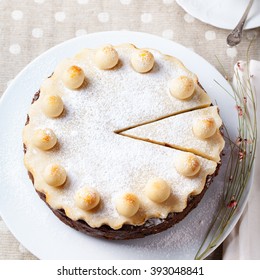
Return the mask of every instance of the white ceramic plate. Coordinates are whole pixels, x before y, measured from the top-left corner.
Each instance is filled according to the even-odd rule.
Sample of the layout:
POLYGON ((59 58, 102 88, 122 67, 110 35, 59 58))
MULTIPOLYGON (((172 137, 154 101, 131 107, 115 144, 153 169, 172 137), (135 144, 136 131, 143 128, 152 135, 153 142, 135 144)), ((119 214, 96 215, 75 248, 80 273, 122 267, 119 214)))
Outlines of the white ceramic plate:
MULTIPOLYGON (((0 109, 0 213, 9 228, 17 239, 29 250, 40 259, 193 259, 207 231, 222 198, 223 188, 223 175, 225 168, 225 159, 219 176, 216 178, 198 207, 189 214, 187 218, 171 229, 157 235, 147 237, 143 239, 127 241, 109 241, 93 238, 76 231, 67 226, 57 219, 35 192, 23 163, 23 149, 21 133, 26 119, 27 112, 34 94, 39 88, 43 80, 51 74, 56 64, 63 58, 72 56, 84 47, 97 47, 106 43, 117 44, 130 42, 140 47, 148 47, 157 49, 164 53, 178 57, 189 69, 197 74, 201 83, 212 99, 216 101, 221 110, 221 115, 231 135, 235 138, 237 123, 235 109, 233 116, 231 113, 234 106, 232 99, 220 89, 215 80, 228 89, 229 85, 217 70, 201 57, 180 45, 153 35, 131 32, 102 32, 76 38, 65 42, 49 50, 30 63, 15 79, 6 91, 1 100, 0 109)), ((233 228, 234 224, 229 227, 227 234, 233 228)))
MULTIPOLYGON (((230 30, 234 29, 237 24, 242 16, 248 4, 249 0, 175 0, 185 11, 193 16, 198 19, 204 22, 217 27, 230 30)), ((245 24, 245 29, 250 29, 255 28, 260 26, 260 0, 255 0, 253 4, 249 13, 248 18, 245 24)))

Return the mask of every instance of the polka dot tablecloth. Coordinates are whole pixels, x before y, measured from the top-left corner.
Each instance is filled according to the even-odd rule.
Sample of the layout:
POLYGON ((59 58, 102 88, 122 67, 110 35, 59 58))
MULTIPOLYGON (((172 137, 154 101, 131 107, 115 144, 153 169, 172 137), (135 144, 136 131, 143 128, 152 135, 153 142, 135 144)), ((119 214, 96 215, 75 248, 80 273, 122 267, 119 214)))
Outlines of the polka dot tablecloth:
MULTIPOLYGON (((236 61, 246 59, 246 53, 250 40, 255 37, 256 39, 251 49, 251 58, 260 60, 260 29, 254 29, 244 32, 243 40, 239 46, 232 48, 226 47, 226 38, 228 31, 219 29, 201 22, 185 12, 174 0, 62 0, 25 0, 21 1, 9 0, 0 0, 0 10, 1 14, 0 25, 0 35, 1 39, 0 50, 0 96, 18 73, 32 60, 46 50, 55 45, 73 37, 95 32, 113 30, 126 30, 146 32, 161 36, 179 43, 199 54, 221 71, 217 58, 220 60, 227 72, 231 75, 233 71, 233 66, 236 61)), ((0 216, 0 259, 36 259, 33 255, 29 252, 13 237, 0 216)))

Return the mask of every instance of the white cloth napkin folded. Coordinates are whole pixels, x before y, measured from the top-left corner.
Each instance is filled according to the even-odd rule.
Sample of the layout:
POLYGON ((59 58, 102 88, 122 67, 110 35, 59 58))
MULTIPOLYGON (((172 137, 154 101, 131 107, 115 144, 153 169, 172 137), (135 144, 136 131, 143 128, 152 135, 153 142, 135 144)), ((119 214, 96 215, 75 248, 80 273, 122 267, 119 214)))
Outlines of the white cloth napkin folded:
MULTIPOLYGON (((239 221, 233 230, 224 242, 223 247, 223 260, 260 260, 260 61, 251 60, 248 66, 252 84, 255 88, 257 108, 257 121, 258 137, 255 161, 255 169, 252 187, 250 192, 248 201, 244 211, 239 221)), ((240 76, 246 75, 245 70, 241 65, 247 66, 245 62, 240 62, 238 67, 237 63, 234 68, 240 76)))

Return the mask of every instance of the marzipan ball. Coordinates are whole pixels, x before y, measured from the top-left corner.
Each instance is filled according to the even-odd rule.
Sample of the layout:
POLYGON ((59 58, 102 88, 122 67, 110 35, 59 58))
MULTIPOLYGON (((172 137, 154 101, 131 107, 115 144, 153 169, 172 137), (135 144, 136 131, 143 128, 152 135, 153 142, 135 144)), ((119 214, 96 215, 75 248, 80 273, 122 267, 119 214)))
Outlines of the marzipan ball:
POLYGON ((42 150, 49 150, 54 147, 57 142, 57 138, 54 132, 50 129, 46 128, 47 129, 39 129, 35 130, 32 138, 33 144, 37 147, 42 150))
POLYGON ((87 187, 83 187, 76 192, 75 199, 76 205, 80 208, 87 211, 92 209, 96 207, 99 203, 100 201, 100 197, 97 191, 93 189, 87 187))
POLYGON ((148 198, 153 201, 157 203, 161 203, 165 201, 169 198, 171 190, 167 182, 160 178, 153 178, 148 181, 146 186, 145 188, 145 192, 148 198))
POLYGON ((183 100, 188 98, 192 96, 195 90, 195 86, 194 81, 190 78, 186 76, 179 76, 178 78, 172 79, 169 83, 169 89, 172 96, 178 99, 183 100))
POLYGON ((201 139, 206 139, 212 136, 216 133, 217 127, 214 118, 209 117, 211 118, 199 119, 195 120, 193 124, 193 132, 195 135, 196 136, 201 139))
POLYGON ((54 118, 60 116, 63 111, 64 108, 62 99, 57 95, 44 95, 42 99, 41 108, 43 112, 47 117, 54 118))
POLYGON ((116 208, 119 214, 126 217, 131 217, 135 215, 139 209, 140 205, 139 199, 138 198, 135 194, 131 193, 127 193, 125 194, 117 200, 116 204, 116 208))
POLYGON ((84 71, 79 67, 74 65, 72 66, 71 66, 64 71, 62 75, 62 80, 65 86, 70 89, 73 90, 77 89, 78 88, 83 84, 85 77, 84 71))
POLYGON ((56 187, 58 187, 64 184, 66 180, 66 172, 64 168, 61 165, 57 164, 49 164, 45 169, 43 175, 43 177, 46 183, 51 186, 56 187))
POLYGON ((107 70, 112 68, 116 66, 118 62, 119 58, 118 59, 118 54, 114 47, 110 45, 106 45, 98 49, 95 55, 95 62, 98 68, 103 70, 107 70))
POLYGON ((198 158, 198 157, 191 153, 185 152, 183 152, 179 154, 175 161, 175 167, 178 173, 180 173, 180 174, 188 177, 195 176, 200 170, 200 162, 198 158))
POLYGON ((149 72, 153 67, 154 65, 154 57, 152 53, 146 50, 135 50, 132 55, 131 58, 131 63, 133 68, 136 72, 143 73, 149 72))

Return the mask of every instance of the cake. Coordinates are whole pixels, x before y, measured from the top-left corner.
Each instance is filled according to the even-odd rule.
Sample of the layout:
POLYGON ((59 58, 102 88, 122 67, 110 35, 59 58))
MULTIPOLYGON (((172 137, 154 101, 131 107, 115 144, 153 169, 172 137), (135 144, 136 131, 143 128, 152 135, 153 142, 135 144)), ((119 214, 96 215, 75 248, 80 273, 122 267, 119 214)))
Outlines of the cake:
POLYGON ((106 45, 96 49, 84 49, 72 58, 66 59, 57 66, 52 75, 43 82, 39 92, 34 96, 23 132, 23 141, 25 149, 24 162, 38 194, 61 220, 74 228, 90 235, 112 239, 124 239, 137 238, 163 231, 183 219, 199 202, 217 172, 221 162, 220 154, 224 146, 224 141, 220 131, 222 123, 217 106, 212 106, 210 98, 199 83, 196 75, 188 70, 179 60, 152 49, 139 49, 129 43, 117 46, 106 45))

